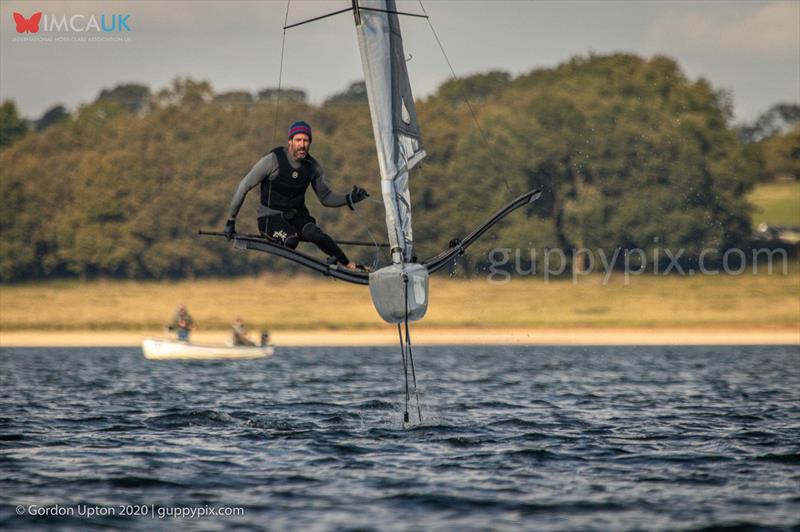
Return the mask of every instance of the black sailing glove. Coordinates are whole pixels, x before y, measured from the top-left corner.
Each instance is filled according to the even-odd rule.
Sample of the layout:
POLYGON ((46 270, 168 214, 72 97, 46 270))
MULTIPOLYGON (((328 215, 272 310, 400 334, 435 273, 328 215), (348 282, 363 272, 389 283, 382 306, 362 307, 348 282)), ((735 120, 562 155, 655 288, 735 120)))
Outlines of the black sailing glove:
POLYGON ((236 233, 235 228, 235 218, 231 218, 227 220, 225 225, 224 232, 225 237, 230 241, 236 233))
POLYGON ((352 210, 355 210, 354 205, 368 197, 369 197, 369 193, 364 189, 360 187, 354 185, 352 190, 347 194, 346 199, 348 207, 352 210))

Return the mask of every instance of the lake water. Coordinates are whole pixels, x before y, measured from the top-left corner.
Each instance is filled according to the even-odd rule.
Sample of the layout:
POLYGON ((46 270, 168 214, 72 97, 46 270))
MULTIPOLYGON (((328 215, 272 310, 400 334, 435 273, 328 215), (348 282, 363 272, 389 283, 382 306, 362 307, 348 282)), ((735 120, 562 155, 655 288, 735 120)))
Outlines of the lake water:
POLYGON ((800 529, 800 349, 796 347, 449 347, 414 348, 424 421, 404 428, 402 362, 398 348, 279 348, 272 359, 232 362, 146 361, 137 349, 2 349, 0 355, 0 529, 53 528, 83 530, 108 526, 141 530, 174 526, 189 530, 229 529, 300 530, 701 530, 800 529))

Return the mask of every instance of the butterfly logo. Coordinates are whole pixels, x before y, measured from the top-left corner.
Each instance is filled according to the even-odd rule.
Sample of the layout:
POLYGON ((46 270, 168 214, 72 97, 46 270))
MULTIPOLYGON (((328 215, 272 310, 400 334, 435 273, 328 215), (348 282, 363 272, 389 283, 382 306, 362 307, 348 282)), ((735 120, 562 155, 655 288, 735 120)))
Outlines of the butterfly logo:
POLYGON ((15 21, 17 33, 38 33, 39 29, 39 23, 42 16, 42 12, 37 12, 27 19, 24 16, 17 12, 13 12, 13 17, 15 21))

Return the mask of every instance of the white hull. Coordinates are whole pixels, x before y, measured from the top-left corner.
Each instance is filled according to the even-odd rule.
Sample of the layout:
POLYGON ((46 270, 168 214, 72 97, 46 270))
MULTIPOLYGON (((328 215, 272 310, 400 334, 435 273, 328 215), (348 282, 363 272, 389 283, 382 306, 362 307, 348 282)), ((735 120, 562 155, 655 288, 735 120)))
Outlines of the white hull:
POLYGON ((240 346, 195 344, 173 340, 145 338, 142 345, 145 358, 154 360, 171 359, 251 359, 272 356, 274 352, 274 346, 240 346))

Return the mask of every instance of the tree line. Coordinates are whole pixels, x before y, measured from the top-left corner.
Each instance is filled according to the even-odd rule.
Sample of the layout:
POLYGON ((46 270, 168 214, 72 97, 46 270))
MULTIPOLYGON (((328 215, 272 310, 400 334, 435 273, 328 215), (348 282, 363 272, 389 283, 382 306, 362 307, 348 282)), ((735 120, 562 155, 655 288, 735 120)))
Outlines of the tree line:
MULTIPOLYGON (((537 186, 545 190, 540 201, 505 221, 467 256, 467 272, 485 266, 492 247, 605 249, 666 247, 686 249, 680 260, 692 264, 704 248, 726 249, 746 245, 751 232, 746 192, 763 176, 788 174, 798 178, 798 122, 792 106, 785 106, 747 130, 733 125, 731 99, 704 79, 690 80, 670 58, 614 54, 575 58, 554 68, 538 69, 515 78, 504 72, 490 72, 443 84, 434 95, 416 103, 428 157, 411 179, 415 241, 420 259, 434 255, 453 238, 460 237, 516 195, 537 186)), ((274 146, 284 144, 286 125, 301 118, 314 126, 313 154, 325 166, 332 188, 344 192, 359 183, 380 199, 377 161, 363 83, 357 83, 318 106, 309 104, 302 89, 215 93, 208 82, 177 78, 170 86, 154 92, 144 85, 122 85, 108 90, 71 113, 58 105, 31 124, 21 118, 11 100, 0 105, 0 243, 0 280, 5 282, 53 277, 93 277, 154 278, 243 274, 264 271, 297 271, 295 266, 263 254, 235 252, 224 240, 197 236, 198 229, 221 229, 236 185, 254 163, 274 146)), ((362 202, 357 212, 322 208, 310 194, 308 204, 324 230, 341 240, 385 240, 384 210, 379 202, 362 202)), ((252 191, 240 214, 239 231, 254 232, 258 191, 252 191)), ((371 247, 347 250, 369 264, 376 253, 371 247)))

